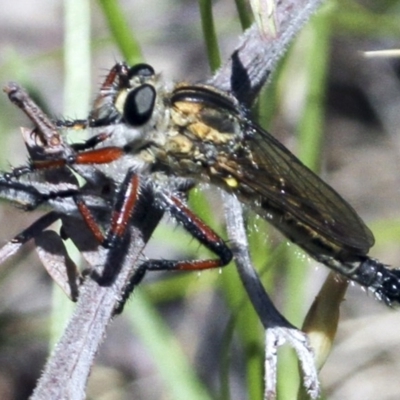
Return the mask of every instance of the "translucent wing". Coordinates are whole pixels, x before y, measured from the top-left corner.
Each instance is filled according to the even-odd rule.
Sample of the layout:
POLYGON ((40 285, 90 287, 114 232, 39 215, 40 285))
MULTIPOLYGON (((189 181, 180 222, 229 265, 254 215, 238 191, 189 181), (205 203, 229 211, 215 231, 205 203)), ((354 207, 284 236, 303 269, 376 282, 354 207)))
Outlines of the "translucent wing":
POLYGON ((366 254, 374 242, 373 235, 352 207, 335 191, 308 168, 277 140, 267 132, 247 118, 246 114, 232 97, 209 86, 197 85, 190 86, 183 85, 176 87, 171 97, 171 103, 184 114, 184 120, 190 121, 183 133, 193 140, 193 134, 196 138, 199 150, 205 142, 213 145, 212 157, 203 160, 210 181, 235 194, 292 240, 304 248, 311 254, 316 256, 320 253, 331 255, 346 254, 346 257, 366 254), (190 118, 187 113, 188 108, 193 113, 190 118))
MULTIPOLYGON (((333 189, 302 163, 274 137, 254 123, 248 122, 242 124, 245 134, 243 145, 249 151, 230 154, 236 168, 236 172, 229 171, 236 179, 238 183, 237 191, 241 194, 243 199, 258 212, 268 218, 268 212, 276 208, 280 210, 281 221, 275 221, 275 225, 280 228, 287 224, 288 219, 294 219, 291 223, 295 225, 296 221, 334 242, 338 246, 345 246, 358 253, 366 254, 374 242, 373 235, 352 207, 333 189)), ((283 229, 285 233, 290 233, 283 229)))

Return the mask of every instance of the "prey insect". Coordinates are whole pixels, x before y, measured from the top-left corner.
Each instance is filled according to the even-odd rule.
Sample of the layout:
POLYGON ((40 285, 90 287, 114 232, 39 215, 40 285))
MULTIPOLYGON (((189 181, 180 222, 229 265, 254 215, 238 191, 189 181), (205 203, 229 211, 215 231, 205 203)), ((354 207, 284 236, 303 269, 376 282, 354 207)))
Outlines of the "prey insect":
MULTIPOLYGON (((41 203, 55 202, 59 198, 65 198, 74 205, 70 208, 81 218, 100 244, 112 250, 101 275, 91 274, 100 284, 109 285, 118 269, 113 254, 117 254, 131 220, 138 212, 142 191, 150 191, 158 209, 169 212, 188 232, 216 254, 217 258, 208 260, 149 260, 143 263, 132 279, 131 287, 137 284, 148 270, 196 270, 222 267, 230 262, 232 254, 226 243, 197 217, 185 204, 185 194, 198 182, 209 182, 236 196, 314 258, 345 277, 371 289, 376 295, 387 303, 400 302, 400 270, 389 268, 368 256, 368 251, 374 243, 373 235, 352 207, 328 185, 304 165, 276 139, 252 121, 248 111, 231 95, 208 85, 165 82, 147 63, 131 67, 119 62, 111 70, 105 80, 91 112, 86 120, 58 121, 59 129, 82 128, 90 129, 91 135, 85 142, 63 147, 57 154, 49 153, 40 159, 33 159, 30 164, 3 175, 0 181, 0 196, 18 199, 19 193, 31 192, 27 184, 20 181, 25 174, 44 174, 52 170, 73 170, 84 178, 87 184, 71 193, 48 193, 41 200, 32 199, 25 207, 35 208, 41 203), (107 212, 109 222, 100 220, 87 200, 89 194, 109 205, 107 212)), ((12 90, 7 91, 12 99, 12 90)))

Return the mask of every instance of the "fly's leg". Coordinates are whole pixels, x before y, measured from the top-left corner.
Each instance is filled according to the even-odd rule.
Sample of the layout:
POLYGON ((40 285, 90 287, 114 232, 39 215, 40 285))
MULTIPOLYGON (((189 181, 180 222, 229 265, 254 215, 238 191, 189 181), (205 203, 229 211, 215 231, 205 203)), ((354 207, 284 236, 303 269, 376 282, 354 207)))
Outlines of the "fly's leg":
POLYGON ((73 149, 77 152, 81 152, 87 150, 95 148, 96 146, 104 141, 110 137, 112 135, 105 133, 101 133, 99 134, 94 136, 85 141, 86 142, 73 144, 71 146, 72 150, 73 149))
POLYGON ((232 258, 232 252, 222 238, 221 238, 186 206, 177 196, 168 197, 163 195, 163 199, 159 204, 174 217, 178 223, 182 225, 187 232, 189 233, 208 249, 218 256, 218 259, 195 260, 166 260, 162 259, 158 260, 154 259, 145 261, 139 268, 138 273, 139 278, 134 277, 131 283, 132 290, 136 283, 140 283, 134 279, 141 280, 144 274, 139 271, 160 271, 164 270, 175 271, 189 271, 219 268, 229 264, 232 258))
POLYGON ((89 141, 82 144, 69 147, 68 150, 64 149, 68 154, 63 157, 56 158, 52 157, 48 157, 43 159, 32 159, 29 164, 21 167, 15 168, 10 172, 4 175, 9 181, 13 178, 17 179, 26 174, 37 171, 43 171, 61 168, 69 166, 73 168, 74 165, 82 165, 105 164, 115 161, 125 154, 125 149, 114 146, 106 147, 99 149, 87 150, 79 152, 75 150, 80 148, 93 147, 95 142, 99 143, 107 138, 108 136, 101 134, 89 139, 89 141))
MULTIPOLYGON (((219 259, 176 261, 178 260, 150 260, 145 262, 140 268, 147 270, 179 270, 183 271, 208 269, 221 267, 229 263, 232 257, 231 251, 219 236, 193 213, 188 208, 178 197, 174 196, 169 197, 161 193, 157 200, 158 206, 167 211, 195 238, 201 243, 217 255, 219 259)), ((82 198, 76 197, 75 201, 80 212, 85 222, 97 240, 105 247, 111 249, 117 247, 119 243, 123 238, 125 234, 139 196, 139 177, 131 170, 127 175, 118 192, 112 214, 110 228, 105 236, 89 209, 84 202, 82 198)), ((110 277, 106 266, 102 279, 104 284, 110 284, 109 279, 110 277)))
POLYGON ((168 196, 163 193, 159 193, 157 200, 159 206, 170 213, 182 227, 203 245, 217 255, 219 259, 174 261, 166 260, 149 260, 144 263, 145 268, 149 270, 174 270, 179 271, 199 270, 223 267, 231 261, 232 257, 232 252, 223 240, 208 226, 198 217, 176 196, 168 196))
POLYGON ((167 211, 175 218, 177 222, 183 226, 185 230, 195 238, 203 245, 217 255, 218 259, 194 260, 148 260, 139 266, 126 289, 116 313, 120 313, 126 301, 136 285, 140 283, 147 271, 191 271, 218 268, 228 265, 232 258, 232 252, 223 240, 185 205, 178 197, 174 196, 169 197, 161 193, 157 199, 158 206, 167 211))
POLYGON ((91 275, 100 285, 106 286, 112 284, 114 278, 118 272, 118 268, 122 263, 116 261, 122 256, 119 251, 123 246, 127 237, 127 231, 134 208, 138 200, 139 196, 140 181, 139 176, 132 171, 129 171, 126 176, 118 191, 111 215, 110 225, 105 235, 88 207, 81 196, 76 196, 74 199, 78 209, 84 221, 98 242, 104 247, 109 249, 109 255, 103 269, 101 275, 94 270, 91 275))
POLYGON ((104 164, 109 163, 118 159, 124 154, 124 150, 118 147, 110 147, 112 146, 99 149, 89 150, 81 152, 77 152, 71 151, 71 154, 64 158, 53 159, 43 160, 34 160, 32 163, 32 169, 33 171, 57 168, 61 168, 67 166, 72 166, 75 164, 81 165, 96 164, 104 164))
POLYGON ((83 219, 99 243, 103 246, 107 248, 115 247, 117 243, 124 235, 135 205, 138 199, 139 193, 139 177, 131 171, 129 171, 117 194, 116 202, 114 206, 111 218, 110 227, 106 235, 102 231, 100 227, 97 223, 91 211, 86 204, 81 196, 76 196, 74 200, 83 219))
MULTIPOLYGON (((231 261, 232 257, 231 251, 222 239, 187 207, 177 196, 169 196, 162 194, 157 194, 156 206, 170 213, 194 238, 217 255, 218 259, 194 260, 149 260, 140 265, 134 274, 122 297, 121 304, 117 311, 121 311, 124 303, 133 289, 142 279, 148 270, 169 270, 180 271, 199 270, 223 267, 231 261)), ((109 249, 109 254, 101 275, 94 270, 91 275, 100 285, 110 285, 118 272, 118 265, 121 265, 120 258, 127 255, 121 253, 120 249, 125 247, 125 242, 128 238, 128 228, 140 196, 140 186, 139 177, 131 170, 126 176, 117 194, 111 217, 110 226, 105 235, 96 221, 91 211, 80 196, 76 196, 75 201, 84 221, 100 244, 109 249)))
POLYGON ((104 127, 110 125, 110 120, 109 116, 103 115, 103 110, 112 108, 113 106, 115 93, 119 91, 120 89, 129 87, 129 72, 130 70, 126 63, 122 62, 123 63, 116 63, 111 69, 107 75, 100 88, 99 94, 95 100, 92 110, 89 116, 86 120, 58 120, 56 123, 57 127, 80 130, 81 129, 104 127))

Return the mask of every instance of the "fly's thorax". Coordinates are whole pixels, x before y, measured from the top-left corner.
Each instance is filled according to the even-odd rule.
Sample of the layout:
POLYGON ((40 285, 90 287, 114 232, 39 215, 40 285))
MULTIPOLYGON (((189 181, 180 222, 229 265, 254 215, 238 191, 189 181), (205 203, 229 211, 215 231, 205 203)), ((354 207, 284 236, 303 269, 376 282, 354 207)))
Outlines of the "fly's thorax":
POLYGON ((194 140, 213 143, 216 145, 225 144, 236 139, 242 135, 239 122, 237 117, 217 108, 212 108, 203 104, 187 101, 175 101, 171 106, 171 123, 177 130, 182 132, 194 140))
MULTIPOLYGON (((209 181, 209 176, 213 174, 213 165, 221 154, 231 154, 235 152, 241 139, 241 133, 239 121, 236 117, 224 111, 199 102, 180 100, 169 103, 169 121, 164 138, 166 142, 158 149, 157 158, 162 164, 166 165, 175 173, 193 177, 203 181, 209 181)), ((178 88, 182 90, 186 87, 179 84, 178 88)), ((169 98, 174 98, 173 92, 169 98)))
POLYGON ((164 144, 163 149, 164 152, 172 156, 176 156, 187 157, 195 155, 195 145, 193 141, 186 136, 181 134, 176 133, 178 134, 168 135, 164 144))

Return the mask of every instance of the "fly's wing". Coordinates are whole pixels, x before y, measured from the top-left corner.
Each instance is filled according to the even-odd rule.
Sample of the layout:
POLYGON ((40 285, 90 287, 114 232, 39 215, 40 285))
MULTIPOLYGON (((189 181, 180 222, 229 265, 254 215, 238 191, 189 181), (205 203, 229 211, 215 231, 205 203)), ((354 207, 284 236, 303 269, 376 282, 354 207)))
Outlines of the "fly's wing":
POLYGON ((215 161, 207 161, 209 168, 208 175, 212 182, 237 195, 258 213, 272 223, 284 233, 312 252, 311 247, 306 245, 306 240, 323 238, 327 241, 354 254, 367 254, 374 241, 373 235, 352 207, 336 192, 300 161, 275 138, 248 119, 238 103, 233 97, 212 87, 204 85, 183 85, 176 86, 170 98, 170 103, 185 116, 182 118, 190 124, 191 119, 200 122, 204 131, 210 130, 215 134, 206 136, 198 134, 195 129, 190 130, 203 140, 213 144, 217 154, 215 161), (225 141, 221 139, 220 132, 228 132, 229 139, 225 141), (194 113, 190 118, 187 110, 194 113))
MULTIPOLYGON (((352 207, 335 191, 300 161, 276 139, 257 125, 249 121, 241 122, 244 138, 243 145, 244 151, 238 151, 230 155, 232 163, 228 169, 230 174, 234 177, 237 184, 237 190, 250 206, 267 214, 271 205, 281 210, 281 216, 288 212, 292 218, 311 228, 323 236, 335 241, 339 245, 343 245, 359 253, 366 254, 374 242, 373 235, 352 207)), ((219 167, 227 171, 224 165, 219 164, 219 167)))

